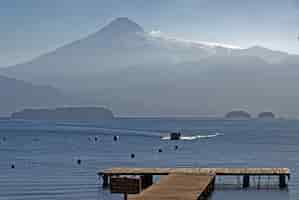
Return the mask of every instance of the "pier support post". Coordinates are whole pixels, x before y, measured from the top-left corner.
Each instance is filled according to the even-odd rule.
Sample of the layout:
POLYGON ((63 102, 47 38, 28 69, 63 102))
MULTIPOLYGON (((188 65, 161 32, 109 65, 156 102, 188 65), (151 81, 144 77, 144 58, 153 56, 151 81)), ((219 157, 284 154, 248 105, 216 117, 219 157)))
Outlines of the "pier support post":
POLYGON ((141 176, 141 180, 142 190, 143 190, 147 188, 153 184, 153 175, 143 175, 141 176))
POLYGON ((107 188, 109 185, 109 179, 108 175, 103 175, 102 177, 103 181, 103 185, 102 183, 103 188, 107 188))
POLYGON ((199 197, 198 199, 200 200, 204 200, 208 198, 208 191, 207 190, 209 189, 206 188, 199 197))
POLYGON ((285 175, 279 175, 279 187, 282 189, 286 188, 287 184, 286 183, 286 179, 285 175))
POLYGON ((244 175, 243 178, 243 188, 248 188, 250 185, 250 176, 248 175, 244 175))
POLYGON ((261 183, 261 176, 258 176, 258 179, 257 188, 260 189, 261 183))
POLYGON ((212 181, 211 185, 211 189, 213 192, 215 188, 216 176, 215 176, 212 181))

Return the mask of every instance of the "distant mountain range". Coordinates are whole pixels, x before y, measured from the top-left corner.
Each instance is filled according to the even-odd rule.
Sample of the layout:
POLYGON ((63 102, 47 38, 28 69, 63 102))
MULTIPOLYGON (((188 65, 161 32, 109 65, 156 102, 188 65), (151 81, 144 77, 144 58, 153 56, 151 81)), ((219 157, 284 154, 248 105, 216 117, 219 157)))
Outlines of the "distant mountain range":
POLYGON ((139 116, 182 116, 221 115, 232 109, 244 109, 257 113, 262 110, 271 110, 279 114, 286 114, 294 116, 299 114, 299 110, 293 109, 299 107, 299 94, 297 94, 299 73, 299 56, 272 50, 257 46, 245 49, 235 48, 228 48, 224 46, 176 39, 153 35, 144 31, 141 26, 127 18, 118 18, 97 32, 87 37, 64 46, 44 55, 40 56, 29 62, 8 67, 0 70, 0 74, 31 82, 35 84, 49 85, 62 90, 65 94, 80 97, 84 103, 109 107, 117 114, 139 116))

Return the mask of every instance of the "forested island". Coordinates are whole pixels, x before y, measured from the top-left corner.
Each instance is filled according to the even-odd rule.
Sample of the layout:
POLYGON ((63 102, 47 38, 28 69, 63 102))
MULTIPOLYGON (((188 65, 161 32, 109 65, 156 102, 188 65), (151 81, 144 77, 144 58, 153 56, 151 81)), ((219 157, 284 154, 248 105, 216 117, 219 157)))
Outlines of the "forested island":
POLYGON ((251 118, 251 116, 248 112, 240 110, 236 110, 238 111, 232 111, 226 114, 225 117, 225 118, 234 119, 247 119, 251 118))
POLYGON ((111 119, 115 118, 111 110, 105 108, 99 107, 61 107, 63 108, 45 109, 25 109, 19 112, 12 113, 11 116, 12 119, 34 120, 39 120, 60 121, 94 121, 111 119))
POLYGON ((261 112, 258 116, 258 118, 265 119, 274 119, 275 118, 275 114, 271 112, 261 112))

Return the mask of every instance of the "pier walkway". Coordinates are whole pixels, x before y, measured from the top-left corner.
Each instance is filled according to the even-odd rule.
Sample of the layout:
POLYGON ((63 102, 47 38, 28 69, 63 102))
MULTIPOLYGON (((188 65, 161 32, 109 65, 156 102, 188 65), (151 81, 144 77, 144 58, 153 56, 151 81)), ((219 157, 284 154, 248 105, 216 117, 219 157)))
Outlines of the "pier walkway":
POLYGON ((131 200, 180 200, 182 199, 187 200, 191 200, 206 199, 213 190, 214 188, 215 175, 209 175, 187 174, 172 174, 162 178, 161 181, 148 188, 139 194, 135 195, 129 195, 128 199, 131 200))

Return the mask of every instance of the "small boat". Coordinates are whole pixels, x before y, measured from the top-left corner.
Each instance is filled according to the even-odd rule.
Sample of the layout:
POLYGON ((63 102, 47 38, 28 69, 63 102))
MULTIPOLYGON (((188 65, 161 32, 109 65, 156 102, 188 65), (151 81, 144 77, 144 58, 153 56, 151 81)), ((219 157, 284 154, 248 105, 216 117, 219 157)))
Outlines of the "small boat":
POLYGON ((181 138, 181 133, 179 132, 171 132, 170 135, 170 140, 180 140, 181 138))

